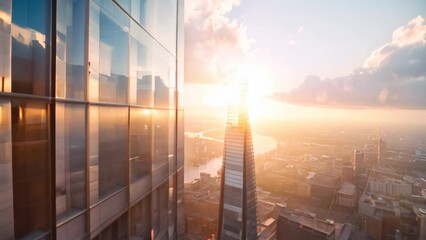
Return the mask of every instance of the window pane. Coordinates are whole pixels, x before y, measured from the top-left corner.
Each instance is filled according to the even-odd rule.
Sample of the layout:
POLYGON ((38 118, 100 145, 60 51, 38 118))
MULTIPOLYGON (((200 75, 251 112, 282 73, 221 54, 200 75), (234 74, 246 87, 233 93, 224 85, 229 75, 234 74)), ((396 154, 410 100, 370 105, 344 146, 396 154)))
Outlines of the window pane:
POLYGON ((130 176, 131 182, 135 182, 142 179, 146 178, 151 179, 151 173, 152 139, 152 131, 151 114, 151 110, 143 109, 131 109, 130 138, 130 176))
POLYGON ((102 198, 108 195, 112 192, 126 185, 126 177, 128 139, 128 112, 127 108, 109 107, 101 106, 103 107, 99 107, 99 197, 102 198))
POLYGON ((167 180, 166 182, 161 185, 156 189, 152 193, 152 228, 154 239, 168 239, 168 209, 168 202, 169 184, 167 180))
POLYGON ((179 168, 184 166, 184 111, 178 111, 178 117, 177 122, 178 120, 177 127, 178 125, 177 134, 177 166, 178 170, 179 168))
POLYGON ((154 110, 153 114, 154 128, 154 157, 152 165, 153 173, 153 186, 155 187, 164 180, 168 178, 168 174, 169 170, 168 166, 169 150, 169 110, 154 110))
POLYGON ((85 106, 74 104, 57 104, 56 107, 56 214, 59 221, 81 211, 86 208, 86 139, 85 106))
POLYGON ((169 116, 168 123, 169 127, 168 128, 168 155, 169 171, 169 175, 174 174, 176 171, 176 111, 174 110, 169 110, 169 116))
POLYGON ((56 90, 56 96, 61 97, 79 99, 84 99, 85 95, 85 70, 84 66, 85 62, 85 10, 86 0, 58 0, 57 5, 57 38, 56 75, 57 79, 56 90))
POLYGON ((130 87, 131 95, 131 104, 135 104, 149 107, 153 107, 153 95, 154 91, 153 78, 153 67, 152 50, 148 50, 152 48, 152 43, 149 38, 150 37, 139 28, 136 28, 131 39, 130 46, 131 50, 130 53, 131 58, 130 63, 130 73, 131 83, 130 87))
POLYGON ((177 171, 177 214, 177 238, 180 239, 184 237, 185 231, 184 210, 184 168, 183 168, 177 171))
POLYGON ((17 101, 12 103, 12 134, 13 174, 15 238, 20 238, 26 236, 30 236, 34 238, 48 231, 50 223, 50 199, 49 188, 50 182, 49 159, 48 148, 49 150, 47 119, 47 104, 39 102, 31 102, 17 101))
POLYGON ((11 18, 12 4, 12 0, 2 0, 0 4, 0 47, 0 91, 7 92, 11 92, 11 18))
POLYGON ((50 0, 14 0, 12 10, 12 92, 22 93, 47 96, 49 93, 48 89, 49 85, 49 76, 50 22, 50 8, 51 4, 50 0))
POLYGON ((99 83, 99 100, 104 102, 127 103, 127 99, 129 59, 129 40, 128 31, 129 27, 121 24, 111 17, 105 11, 101 11, 100 18, 100 23, 99 27, 100 31, 99 56, 100 65, 99 72, 100 70, 99 83))
POLYGON ((151 239, 151 195, 149 195, 143 199, 138 203, 133 206, 130 211, 130 228, 131 238, 140 239, 151 239))
POLYGON ((155 86, 154 97, 154 107, 175 108, 175 97, 176 75, 176 63, 174 58, 167 53, 163 51, 159 47, 155 49, 154 62, 154 69, 155 67, 154 76, 154 82, 155 86))
POLYGON ((145 29, 159 41, 170 52, 175 56, 176 50, 176 32, 177 10, 177 0, 163 0, 159 1, 153 0, 113 0, 118 4, 130 15, 145 29))
POLYGON ((168 233, 169 239, 174 239, 176 238, 171 236, 175 236, 176 232, 176 225, 175 221, 176 217, 176 202, 177 198, 176 194, 176 174, 169 176, 168 200, 168 233))
POLYGON ((0 210, 0 236, 6 239, 12 239, 14 235, 13 216, 13 198, 12 175, 12 149, 11 124, 10 117, 11 107, 9 101, 5 100, 0 100, 0 197, 1 201, 0 210))

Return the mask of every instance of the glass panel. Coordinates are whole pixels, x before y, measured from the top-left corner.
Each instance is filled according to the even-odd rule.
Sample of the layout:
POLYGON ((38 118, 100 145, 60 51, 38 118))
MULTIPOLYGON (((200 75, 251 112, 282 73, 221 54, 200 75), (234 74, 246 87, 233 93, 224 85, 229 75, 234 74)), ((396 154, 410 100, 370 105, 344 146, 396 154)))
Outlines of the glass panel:
POLYGON ((184 168, 181 168, 181 169, 177 171, 177 220, 176 225, 177 223, 177 237, 178 239, 182 239, 184 237, 185 231, 184 210, 184 201, 183 203, 184 197, 184 168))
POLYGON ((104 11, 101 11, 100 18, 100 23, 99 27, 100 31, 99 57, 100 61, 99 90, 99 100, 104 102, 127 103, 128 81, 129 73, 128 75, 129 67, 129 37, 128 33, 129 27, 128 25, 123 25, 114 19, 104 11))
POLYGON ((177 134, 177 166, 178 170, 179 168, 184 166, 184 111, 178 111, 178 117, 177 122, 178 120, 177 127, 178 125, 177 134))
POLYGON ((48 86, 49 88, 49 78, 50 30, 50 8, 51 4, 50 0, 13 0, 12 17, 12 92, 46 96, 49 95, 48 86))
POLYGON ((79 99, 84 99, 85 97, 85 58, 85 10, 86 0, 58 0, 57 5, 57 35, 56 78, 56 96, 61 97, 79 99))
POLYGON ((154 157, 152 165, 153 182, 153 186, 156 187, 160 183, 168 178, 169 168, 168 169, 169 147, 169 110, 153 110, 154 142, 154 157))
POLYGON ((86 207, 86 118, 86 110, 84 105, 70 104, 58 104, 56 106, 56 208, 57 220, 60 221, 79 212, 86 207))
MULTIPOLYGON (((130 176, 131 182, 135 182, 142 179, 146 178, 151 179, 152 143, 152 131, 151 114, 151 110, 143 109, 131 109, 130 136, 130 176)), ((150 186, 150 180, 149 183, 150 186)))
POLYGON ((49 230, 50 220, 50 197, 49 188, 50 184, 48 128, 47 123, 47 104, 39 102, 33 102, 17 101, 12 103, 12 131, 13 177, 14 213, 15 234, 15 238, 20 238, 27 237, 33 239, 45 233, 49 230))
POLYGON ((160 42, 165 47, 175 56, 176 50, 176 32, 177 10, 177 0, 164 0, 160 1, 152 0, 113 0, 118 4, 144 28, 160 42))
POLYGON ((167 239, 168 229, 168 195, 169 190, 168 186, 169 184, 167 180, 166 182, 153 191, 152 196, 152 228, 154 239, 167 239))
POLYGON ((131 223, 130 227, 131 239, 151 239, 151 195, 149 195, 133 206, 130 211, 130 219, 131 223))
POLYGON ((88 97, 90 101, 99 101, 99 64, 100 58, 99 60, 100 50, 99 31, 100 8, 94 1, 90 1, 89 26, 89 78, 88 97))
POLYGON ((175 99, 176 77, 176 62, 174 58, 166 52, 162 51, 160 47, 153 48, 155 52, 154 59, 154 81, 155 85, 154 98, 154 107, 171 108, 175 108, 175 99))
POLYGON ((4 100, 0 100, 0 202, 2 203, 0 206, 0 236, 6 239, 13 239, 14 234, 13 215, 13 197, 12 174, 12 148, 11 125, 10 117, 11 107, 9 102, 4 100))
POLYGON ((169 177, 168 202, 168 225, 169 223, 168 229, 168 233, 169 239, 175 239, 176 233, 176 182, 175 177, 176 179, 176 174, 175 174, 169 177))
POLYGON ((127 232, 128 227, 127 225, 128 220, 127 213, 125 213, 113 222, 111 224, 95 237, 92 239, 97 240, 111 239, 123 240, 127 240, 128 238, 128 230, 127 232))
POLYGON ((171 110, 169 111, 169 115, 168 126, 169 124, 168 131, 168 142, 169 140, 168 147, 168 151, 169 171, 169 175, 175 174, 176 170, 176 112, 175 110, 171 110))
POLYGON ((11 92, 11 22, 12 0, 2 0, 0 3, 0 63, 0 92, 11 92))
POLYGON ((141 28, 136 28, 135 32, 131 38, 130 47, 131 49, 130 54, 131 58, 130 63, 130 74, 131 84, 130 89, 131 93, 131 104, 135 104, 140 105, 151 107, 153 106, 153 94, 154 90, 153 79, 153 67, 152 50, 152 43, 146 33, 145 34, 139 29, 141 28))
POLYGON ((99 176, 99 197, 102 198, 108 195, 112 192, 126 185, 127 154, 128 142, 128 108, 110 107, 101 106, 99 109, 99 176))
POLYGON ((178 61, 177 64, 178 64, 177 79, 177 91, 178 97, 177 101, 178 109, 182 110, 183 108, 184 110, 184 63, 178 61))
POLYGON ((97 203, 99 199, 99 140, 99 107, 91 105, 89 107, 90 117, 89 121, 90 137, 89 135, 90 143, 90 148, 89 153, 90 151, 89 157, 90 157, 89 161, 90 165, 89 172, 89 184, 90 188, 89 191, 90 201, 90 205, 97 203))

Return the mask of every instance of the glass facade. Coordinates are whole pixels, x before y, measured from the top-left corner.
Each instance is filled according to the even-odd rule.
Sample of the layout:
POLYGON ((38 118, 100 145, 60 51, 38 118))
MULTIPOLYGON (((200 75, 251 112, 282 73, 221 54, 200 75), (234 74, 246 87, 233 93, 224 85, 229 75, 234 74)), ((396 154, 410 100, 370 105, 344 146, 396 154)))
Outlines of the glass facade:
MULTIPOLYGON (((219 226, 219 233, 220 239, 257 239, 257 210, 255 168, 252 138, 250 124, 247 110, 244 99, 239 107, 230 106, 228 113, 224 144, 223 173, 221 181, 221 196, 219 226)), ((243 91, 242 99, 245 96, 243 91)))
POLYGON ((183 80, 183 0, 1 0, 0 5, 0 201, 0 239, 184 239, 183 208, 183 107, 182 102, 183 80))

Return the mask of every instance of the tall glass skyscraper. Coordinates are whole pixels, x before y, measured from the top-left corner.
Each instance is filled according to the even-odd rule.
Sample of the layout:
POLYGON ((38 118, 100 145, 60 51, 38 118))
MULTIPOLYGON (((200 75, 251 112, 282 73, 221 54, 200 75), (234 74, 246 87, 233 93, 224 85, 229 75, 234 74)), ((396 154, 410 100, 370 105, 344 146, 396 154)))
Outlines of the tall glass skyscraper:
POLYGON ((230 106, 228 112, 225 135, 223 164, 222 169, 220 210, 219 223, 219 235, 221 240, 248 239, 257 239, 257 206, 256 191, 255 168, 252 138, 249 119, 247 97, 248 92, 247 85, 243 85, 241 93, 240 102, 237 106, 230 106))
POLYGON ((184 233, 183 214, 183 108, 182 104, 183 76, 183 0, 0 0, 0 239, 181 239, 184 233))

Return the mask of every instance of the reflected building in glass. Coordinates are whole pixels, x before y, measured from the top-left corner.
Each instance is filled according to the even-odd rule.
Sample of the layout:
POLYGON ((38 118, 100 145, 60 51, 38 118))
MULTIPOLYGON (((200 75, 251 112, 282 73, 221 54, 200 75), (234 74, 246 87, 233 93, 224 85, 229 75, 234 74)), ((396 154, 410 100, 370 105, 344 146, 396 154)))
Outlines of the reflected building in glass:
POLYGON ((183 78, 183 0, 0 0, 0 233, 0 239, 182 239, 184 234, 183 211, 183 108, 182 104, 183 78))
POLYGON ((221 240, 257 239, 257 205, 256 190, 255 167, 252 138, 248 110, 248 92, 247 85, 243 85, 238 106, 230 106, 228 112, 226 126, 224 146, 224 153, 222 169, 220 209, 219 222, 219 236, 221 240))

